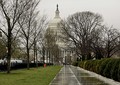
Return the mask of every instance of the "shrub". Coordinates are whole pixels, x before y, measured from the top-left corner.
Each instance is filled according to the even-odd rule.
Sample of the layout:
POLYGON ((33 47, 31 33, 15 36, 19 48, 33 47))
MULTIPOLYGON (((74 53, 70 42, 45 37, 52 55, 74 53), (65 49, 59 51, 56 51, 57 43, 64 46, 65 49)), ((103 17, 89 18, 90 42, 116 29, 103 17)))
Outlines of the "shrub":
POLYGON ((118 76, 118 80, 120 83, 120 62, 118 68, 118 74, 117 72, 118 76))
POLYGON ((84 61, 83 63, 83 67, 85 70, 85 66, 87 62, 87 61, 84 61))
POLYGON ((107 64, 110 60, 111 59, 102 59, 99 69, 99 72, 98 73, 102 75, 103 75, 103 72, 107 64))
POLYGON ((92 66, 91 64, 92 68, 91 66, 91 71, 95 72, 95 71, 97 60, 92 60, 92 66))
POLYGON ((77 66, 78 66, 78 61, 76 61, 72 63, 72 65, 77 66))
POLYGON ((96 73, 99 73, 99 69, 101 64, 103 61, 104 60, 97 60, 97 62, 95 70, 96 73))
POLYGON ((103 72, 103 76, 110 78, 111 78, 111 70, 116 60, 117 59, 113 59, 109 61, 106 66, 103 72))
POLYGON ((97 72, 96 69, 98 62, 98 60, 93 60, 92 69, 93 72, 97 72))
POLYGON ((120 81, 120 59, 107 58, 105 59, 106 58, 99 60, 95 60, 81 61, 78 63, 79 66, 87 70, 93 71, 94 72, 99 73, 99 74, 109 78, 111 78, 115 80, 120 81))
MULTIPOLYGON (((11 70, 15 70, 20 69, 27 68, 27 63, 15 63, 11 65, 11 70)), ((0 71, 6 71, 7 69, 7 65, 1 65, 0 63, 0 71)), ((36 67, 36 63, 31 63, 29 64, 31 69, 31 67, 36 67)), ((38 63, 38 66, 43 66, 43 63, 38 63)), ((53 65, 51 64, 46 64, 49 65, 53 65)))
POLYGON ((118 81, 118 69, 120 61, 118 58, 113 65, 112 69, 111 70, 111 78, 117 81, 118 81))
POLYGON ((92 64, 90 64, 90 60, 86 61, 85 60, 84 67, 85 69, 90 70, 90 66, 88 66, 92 64))
POLYGON ((79 65, 82 69, 84 65, 84 61, 81 61, 78 63, 78 67, 79 65))

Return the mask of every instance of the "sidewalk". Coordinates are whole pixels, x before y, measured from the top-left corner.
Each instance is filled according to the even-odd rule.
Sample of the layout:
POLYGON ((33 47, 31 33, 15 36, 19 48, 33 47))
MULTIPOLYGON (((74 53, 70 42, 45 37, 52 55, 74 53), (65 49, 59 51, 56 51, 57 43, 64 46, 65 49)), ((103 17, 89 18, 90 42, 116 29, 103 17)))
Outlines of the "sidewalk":
POLYGON ((77 67, 72 66, 68 65, 67 65, 63 67, 53 80, 49 85, 110 85, 108 84, 107 84, 103 81, 100 80, 94 76, 92 76, 88 73, 84 71, 84 70, 77 67))
POLYGON ((79 81, 77 79, 70 67, 71 66, 68 65, 64 66, 53 80, 50 84, 51 85, 81 85, 79 81))

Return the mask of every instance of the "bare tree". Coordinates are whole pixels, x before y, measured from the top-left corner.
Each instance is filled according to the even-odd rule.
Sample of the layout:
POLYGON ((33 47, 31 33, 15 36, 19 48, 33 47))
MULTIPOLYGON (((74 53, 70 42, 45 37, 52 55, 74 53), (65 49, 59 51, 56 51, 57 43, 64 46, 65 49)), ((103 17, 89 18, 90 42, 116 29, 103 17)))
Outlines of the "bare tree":
POLYGON ((91 36, 92 36, 91 48, 93 52, 93 57, 97 59, 100 59, 104 57, 105 56, 105 52, 104 47, 105 47, 104 42, 104 37, 103 39, 104 35, 104 27, 106 26, 102 26, 102 27, 99 28, 101 29, 97 29, 97 30, 93 32, 91 36))
POLYGON ((44 42, 47 53, 47 56, 49 60, 49 64, 51 59, 52 59, 51 56, 53 56, 53 50, 56 43, 56 35, 53 30, 52 31, 49 27, 46 31, 45 36, 45 40, 44 38, 45 44, 44 42))
POLYGON ((34 58, 34 64, 36 62, 36 66, 38 67, 38 62, 37 55, 40 48, 41 51, 41 46, 42 42, 41 44, 42 40, 42 35, 44 34, 42 34, 47 25, 46 20, 46 16, 43 16, 40 18, 36 21, 35 20, 34 27, 34 33, 33 37, 34 41, 33 39, 33 44, 34 58), (39 49, 38 50, 38 48, 39 48, 39 49), (36 61, 35 61, 35 60, 36 60, 36 61))
POLYGON ((91 12, 87 12, 89 11, 85 12, 82 12, 76 13, 68 17, 67 20, 62 21, 61 26, 62 24, 62 27, 65 31, 68 36, 69 36, 69 40, 73 42, 74 42, 74 47, 75 45, 77 55, 81 57, 82 57, 83 61, 85 59, 91 59, 91 51, 92 53, 91 44, 93 36, 92 35, 95 31, 101 27, 102 22, 102 18, 99 14, 95 14, 91 12))
POLYGON ((119 45, 120 47, 120 34, 118 30, 117 29, 113 29, 113 27, 110 28, 106 27, 105 30, 104 40, 105 42, 104 41, 105 45, 105 55, 106 53, 105 57, 109 58, 114 55, 114 54, 120 50, 119 45))
POLYGON ((34 43, 35 42, 33 42, 35 38, 34 39, 34 34, 36 26, 34 25, 37 25, 36 22, 37 24, 36 19, 38 14, 39 13, 35 11, 37 10, 35 10, 40 1, 41 0, 32 0, 30 4, 28 5, 30 6, 29 10, 27 10, 26 14, 21 17, 21 20, 20 18, 18 22, 21 30, 21 31, 23 39, 24 44, 26 48, 27 58, 27 69, 29 69, 30 55, 30 50, 34 43))
POLYGON ((7 39, 7 46, 8 50, 7 61, 8 66, 7 64, 7 73, 10 73, 10 67, 11 53, 12 55, 11 51, 12 47, 11 48, 12 43, 16 38, 17 35, 19 31, 17 24, 17 21, 21 18, 21 14, 22 16, 26 11, 27 10, 30 8, 29 3, 32 1, 30 0, 0 0, 0 11, 1 9, 0 13, 2 18, 1 20, 1 24, 0 22, 1 27, 0 30, 6 35, 7 39), (13 31, 14 33, 16 29, 16 35, 12 36, 13 35, 13 31))

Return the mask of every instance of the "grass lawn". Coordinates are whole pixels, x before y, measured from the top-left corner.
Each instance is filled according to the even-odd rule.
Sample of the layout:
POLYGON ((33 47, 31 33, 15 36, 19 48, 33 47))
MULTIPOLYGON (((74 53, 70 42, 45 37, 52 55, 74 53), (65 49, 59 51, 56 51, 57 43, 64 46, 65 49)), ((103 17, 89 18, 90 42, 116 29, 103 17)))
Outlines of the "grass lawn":
POLYGON ((61 66, 48 66, 45 68, 42 67, 38 68, 32 68, 29 70, 24 69, 20 70, 17 70, 11 71, 11 74, 7 74, 2 72, 0 72, 0 85, 49 85, 49 84, 53 79, 57 73, 58 73, 61 68, 61 66))

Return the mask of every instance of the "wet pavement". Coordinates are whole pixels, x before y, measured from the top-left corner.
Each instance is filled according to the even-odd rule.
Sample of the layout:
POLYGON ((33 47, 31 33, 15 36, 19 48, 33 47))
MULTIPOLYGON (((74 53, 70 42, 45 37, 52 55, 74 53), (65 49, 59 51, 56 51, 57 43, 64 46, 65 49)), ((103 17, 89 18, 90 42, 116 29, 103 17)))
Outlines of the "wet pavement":
POLYGON ((81 70, 76 67, 69 65, 67 65, 63 67, 53 80, 50 84, 51 85, 109 85, 107 84, 106 84, 102 81, 94 77, 89 75, 89 74, 84 72, 84 71, 81 70))

